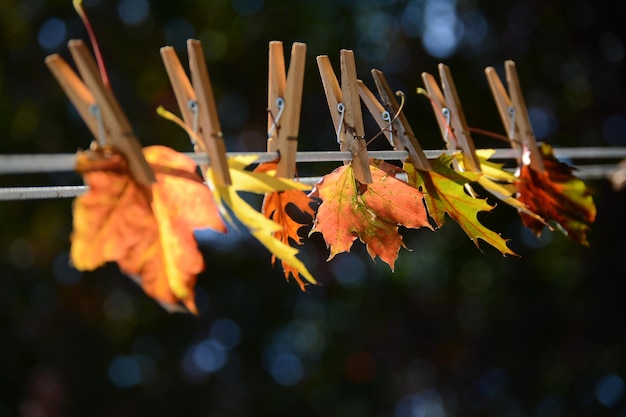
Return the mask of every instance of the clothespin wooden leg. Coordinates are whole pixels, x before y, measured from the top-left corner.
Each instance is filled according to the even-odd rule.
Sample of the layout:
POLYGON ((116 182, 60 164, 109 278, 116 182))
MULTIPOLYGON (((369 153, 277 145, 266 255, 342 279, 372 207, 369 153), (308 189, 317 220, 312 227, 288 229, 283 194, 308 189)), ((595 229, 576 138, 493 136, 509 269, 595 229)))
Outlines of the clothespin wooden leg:
POLYGON ((455 85, 453 81, 449 67, 443 64, 438 66, 446 104, 447 108, 450 109, 452 125, 458 144, 463 151, 463 158, 465 166, 469 170, 477 172, 481 172, 480 162, 478 158, 474 144, 469 132, 469 129, 455 85))
MULTIPOLYGON (((326 99, 337 137, 341 150, 351 152, 353 156, 352 161, 344 161, 344 164, 352 164, 356 179, 363 184, 367 184, 371 183, 371 173, 369 170, 369 162, 367 159, 367 149, 365 149, 365 140, 363 140, 363 148, 358 143, 354 144, 355 138, 355 132, 354 128, 347 128, 346 117, 346 110, 352 103, 345 100, 343 89, 340 86, 330 61, 326 55, 321 55, 317 57, 317 64, 324 89, 326 99), (351 141, 353 150, 348 143, 349 139, 351 141), (370 183, 366 182, 369 176, 370 183), (357 170, 359 173, 357 178, 357 170)), ((356 85, 356 65, 354 65, 354 54, 350 60, 350 54, 344 54, 342 50, 342 68, 346 66, 345 61, 352 61, 352 71, 355 87, 356 85)), ((357 88, 353 96, 358 98, 358 86, 357 88)), ((341 72, 346 72, 350 69, 346 69, 341 72)))
POLYGON ((516 122, 519 127, 523 144, 527 147, 530 153, 530 165, 536 172, 544 172, 545 168, 541 154, 537 146, 536 139, 530 121, 527 108, 523 96, 516 68, 514 61, 508 60, 505 63, 505 69, 508 87, 512 102, 516 112, 516 122))
POLYGON ((399 150, 404 149, 409 153, 409 159, 416 168, 423 171, 430 171, 432 168, 410 125, 405 115, 397 101, 383 73, 376 69, 372 69, 371 72, 382 100, 383 100, 384 106, 391 115, 393 121, 392 126, 396 132, 397 139, 394 143, 394 148, 399 150))
POLYGON ((277 167, 277 175, 281 177, 292 179, 295 175, 297 148, 303 87, 305 63, 306 51, 306 45, 303 43, 294 43, 292 46, 289 69, 287 75, 284 99, 284 108, 281 123, 281 128, 278 134, 278 150, 280 154, 280 158, 277 167))
POLYGON ((284 98, 286 86, 286 71, 283 48, 283 43, 280 41, 273 41, 269 42, 268 71, 268 141, 267 139, 268 152, 278 152, 278 133, 280 130, 280 120, 282 117, 282 113, 285 107, 284 98))
POLYGON ((226 155, 226 150, 221 131, 217 110, 209 77, 200 41, 191 39, 187 42, 189 58, 189 63, 192 81, 192 85, 196 93, 198 100, 199 121, 201 129, 201 133, 209 155, 211 166, 218 184, 223 185, 231 185, 231 180, 226 155))
POLYGON ((517 116, 516 111, 494 67, 486 67, 485 74, 503 125, 509 139, 511 147, 516 150, 518 163, 521 163, 523 149, 516 121, 517 116))
POLYGON ((96 119, 90 109, 97 105, 95 99, 89 90, 76 74, 61 56, 56 53, 45 58, 45 62, 48 67, 65 93, 72 103, 91 132, 94 138, 98 138, 100 133, 96 119))
POLYGON ((135 181, 147 187, 156 181, 154 173, 143 156, 139 142, 132 131, 131 126, 111 90, 105 86, 100 76, 95 62, 84 43, 79 40, 71 40, 68 45, 73 58, 86 85, 90 89, 96 100, 103 117, 109 130, 108 139, 113 147, 120 151, 128 161, 130 171, 135 181))
POLYGON ((342 144, 342 150, 349 150, 353 155, 352 164, 356 179, 363 184, 370 184, 372 180, 367 153, 360 99, 358 91, 356 68, 353 50, 341 50, 340 54, 341 60, 341 88, 343 100, 345 107, 344 123, 346 134, 346 140, 342 144))

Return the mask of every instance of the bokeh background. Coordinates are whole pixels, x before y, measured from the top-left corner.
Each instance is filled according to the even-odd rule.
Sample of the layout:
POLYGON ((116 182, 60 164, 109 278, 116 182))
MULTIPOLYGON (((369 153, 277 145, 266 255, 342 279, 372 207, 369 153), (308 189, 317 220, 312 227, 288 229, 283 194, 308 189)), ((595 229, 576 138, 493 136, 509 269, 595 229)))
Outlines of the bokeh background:
MULTIPOLYGON (((580 247, 557 232, 547 232, 538 240, 522 227, 516 212, 502 206, 480 219, 507 238, 520 258, 505 258, 485 244, 480 251, 451 220, 440 231, 402 230, 409 251, 402 249, 393 274, 385 263, 372 261, 358 241, 351 252, 326 262, 328 252, 318 234, 307 240, 301 254, 321 284, 303 293, 270 265, 268 253, 253 240, 235 231, 224 237, 199 234, 208 269, 199 278, 197 294, 201 315, 168 314, 112 265, 91 273, 78 273, 68 265, 71 199, 0 202, 0 417, 89 416, 299 416, 400 417, 493 416, 505 417, 626 416, 625 239, 626 193, 613 190, 607 180, 591 180, 599 215, 589 236, 591 247, 580 247)), ((287 54, 293 41, 305 42, 308 46, 300 140, 300 150, 333 150, 336 144, 314 57, 326 53, 337 68, 341 47, 355 50, 359 76, 372 87, 369 69, 383 69, 393 86, 407 93, 406 113, 424 149, 444 147, 428 101, 414 93, 423 70, 435 74, 439 61, 451 67, 470 125, 498 132, 503 131, 482 70, 491 64, 501 71, 504 59, 515 59, 537 137, 556 146, 613 146, 626 144, 626 112, 624 64, 626 5, 623 1, 351 0, 218 0, 206 1, 91 0, 84 1, 102 46, 114 89, 143 144, 165 144, 183 152, 191 149, 182 130, 155 115, 159 103, 176 112, 176 105, 159 54, 159 47, 172 44, 186 63, 185 41, 192 36, 203 41, 229 152, 265 150, 267 45, 270 40, 284 40, 287 54)), ((0 9, 0 153, 69 153, 88 146, 91 136, 44 65, 45 56, 58 52, 70 61, 67 40, 88 37, 69 0, 1 0, 0 9)), ((0 186, 81 184, 75 173, 0 176, 0 186)), ((322 175, 338 164, 299 165, 300 175, 322 175)), ((478 146, 494 146, 488 138, 475 137, 478 146)), ((383 141, 374 141, 370 148, 387 148, 383 141)))

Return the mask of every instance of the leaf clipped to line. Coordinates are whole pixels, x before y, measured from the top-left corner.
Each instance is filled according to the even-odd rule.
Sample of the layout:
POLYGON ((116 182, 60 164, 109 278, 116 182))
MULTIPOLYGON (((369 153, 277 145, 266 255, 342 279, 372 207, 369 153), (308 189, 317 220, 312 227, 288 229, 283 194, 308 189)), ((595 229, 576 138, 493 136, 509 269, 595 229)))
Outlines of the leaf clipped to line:
POLYGON ((339 253, 349 252, 354 241, 358 238, 365 244, 368 252, 373 259, 378 256, 393 269, 400 248, 404 246, 401 236, 398 232, 399 225, 409 228, 431 227, 428 220, 422 194, 418 189, 407 184, 375 166, 370 166, 373 182, 369 184, 361 184, 356 181, 352 165, 345 165, 324 176, 309 195, 323 200, 317 212, 312 233, 317 232, 321 233, 330 251, 329 260, 339 253))
MULTIPOLYGON (((494 163, 488 160, 495 152, 495 150, 478 150, 477 153, 480 164, 482 175, 479 175, 475 182, 479 184, 494 197, 522 213, 549 227, 547 222, 539 215, 523 203, 516 197, 517 191, 517 184, 519 180, 513 173, 503 169, 503 164, 494 163)), ((456 159, 463 168, 463 159, 459 152, 456 159)))
POLYGON ((208 168, 207 177, 219 208, 224 217, 232 223, 232 220, 227 209, 249 230, 251 234, 271 252, 274 257, 279 258, 283 265, 288 265, 301 286, 300 275, 310 283, 315 284, 317 283, 302 261, 297 258, 298 250, 292 247, 282 239, 277 236, 284 231, 283 226, 269 218, 249 205, 237 192, 243 191, 259 194, 294 191, 300 192, 309 190, 310 186, 288 179, 276 177, 266 172, 255 172, 244 169, 257 158, 253 157, 234 157, 228 158, 229 170, 232 182, 230 186, 220 185, 214 180, 212 168, 208 168))
MULTIPOLYGON (((305 215, 312 220, 315 213, 314 209, 309 205, 314 201, 301 190, 287 190, 285 191, 276 191, 265 194, 261 212, 269 219, 280 225, 282 229, 274 232, 274 237, 289 246, 292 241, 299 245, 303 244, 302 237, 297 233, 301 228, 311 223, 302 223, 291 216, 287 210, 287 206, 292 205, 301 213, 305 215)), ((286 281, 292 275, 303 291, 305 290, 305 284, 300 277, 296 268, 286 262, 281 262, 286 281)), ((255 170, 255 172, 265 172, 271 175, 275 175, 276 167, 276 162, 260 164, 255 170)), ((272 265, 276 260, 276 255, 272 255, 272 265)))
MULTIPOLYGON (((547 144, 541 143, 539 149, 545 168, 545 172, 538 172, 526 165, 521 167, 520 176, 520 181, 518 186, 519 200, 532 210, 551 222, 555 222, 571 240, 588 247, 587 233, 590 229, 590 224, 595 221, 596 209, 591 193, 584 182, 573 174, 573 168, 566 164, 561 162, 555 157, 552 148, 547 144)), ((540 237, 545 225, 522 213, 523 223, 540 237)))
POLYGON ((86 193, 76 198, 73 205, 73 231, 71 239, 71 261, 78 270, 93 270, 108 262, 116 262, 124 273, 135 277, 146 293, 170 310, 174 310, 181 301, 190 312, 197 314, 194 298, 194 289, 197 275, 205 269, 205 264, 194 237, 193 229, 208 228, 225 233, 226 228, 219 214, 211 193, 196 172, 196 165, 191 159, 169 148, 162 146, 152 146, 143 149, 143 153, 155 173, 157 181, 149 188, 135 183, 129 173, 126 161, 120 154, 108 148, 78 153, 76 169, 83 177, 90 190, 86 193))
POLYGON ((478 238, 494 247, 504 255, 516 255, 507 245, 507 240, 503 239, 499 234, 487 228, 478 221, 477 214, 483 211, 490 212, 495 207, 488 204, 486 200, 468 195, 464 189, 467 184, 478 181, 482 174, 471 172, 456 172, 450 166, 454 158, 453 155, 442 154, 439 158, 429 159, 433 171, 419 171, 409 162, 405 162, 404 167, 408 177, 408 183, 423 190, 428 213, 439 228, 444 224, 446 212, 454 220, 455 220, 475 244, 479 248, 478 238))

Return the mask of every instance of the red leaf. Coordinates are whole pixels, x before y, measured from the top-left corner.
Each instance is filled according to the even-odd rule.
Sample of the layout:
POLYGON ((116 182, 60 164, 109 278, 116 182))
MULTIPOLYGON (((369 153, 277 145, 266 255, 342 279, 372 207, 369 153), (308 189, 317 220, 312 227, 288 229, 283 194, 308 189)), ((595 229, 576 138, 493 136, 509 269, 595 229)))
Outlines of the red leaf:
POLYGON ((427 227, 432 229, 428 221, 422 193, 418 189, 399 180, 374 166, 370 166, 373 180, 372 184, 360 184, 355 179, 352 167, 347 164, 324 176, 310 195, 319 198, 323 201, 318 210, 312 232, 321 232, 330 250, 329 260, 339 253, 349 251, 354 241, 358 238, 365 243, 371 258, 379 257, 393 269, 400 247, 404 246, 398 231, 399 225, 411 228, 427 227))
MULTIPOLYGON (((539 147, 546 171, 538 172, 526 165, 521 168, 520 181, 518 186, 519 200, 523 203, 532 211, 549 221, 557 223, 571 239, 585 246, 589 245, 586 235, 590 228, 590 224, 595 221, 596 209, 590 191, 582 180, 574 176, 572 168, 566 164, 558 161, 549 145, 543 144, 539 147)), ((522 222, 536 234, 540 235, 546 225, 536 219, 521 212, 522 222)))

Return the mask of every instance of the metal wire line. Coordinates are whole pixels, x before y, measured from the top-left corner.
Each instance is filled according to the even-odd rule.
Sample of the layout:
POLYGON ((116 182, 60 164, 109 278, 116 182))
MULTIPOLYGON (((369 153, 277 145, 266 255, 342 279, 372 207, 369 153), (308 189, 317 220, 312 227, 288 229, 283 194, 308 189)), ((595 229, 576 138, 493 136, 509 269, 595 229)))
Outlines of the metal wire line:
MULTIPOLYGON (((59 154, 37 155, 17 154, 15 155, 0 155, 0 174, 15 174, 69 172, 74 170, 76 154, 59 154)), ((10 187, 0 188, 0 201, 66 198, 71 198, 83 194, 88 190, 88 186, 35 186, 33 187, 10 187)), ((626 147, 585 147, 583 148, 554 148, 555 156, 561 160, 569 160, 608 159, 618 160, 626 158, 626 147)), ((331 151, 308 151, 296 153, 296 162, 336 162, 348 160, 352 157, 351 152, 331 151)), ((577 168, 576 175, 583 179, 606 179, 618 169, 615 163, 596 165, 573 164, 577 168)), ((368 151, 368 156, 379 159, 390 160, 405 160, 408 156, 407 151, 368 151)), ((279 155, 275 152, 228 152, 227 156, 250 155, 256 155, 258 163, 275 160, 279 155)), ((515 151, 511 149, 497 149, 490 159, 497 160, 515 159, 515 151)), ((209 160, 206 154, 184 153, 198 164, 207 164, 209 160)), ((425 150, 427 158, 433 158, 449 151, 436 150, 425 150)), ((320 177, 307 177, 298 179, 304 183, 312 185, 319 181, 320 177)))

